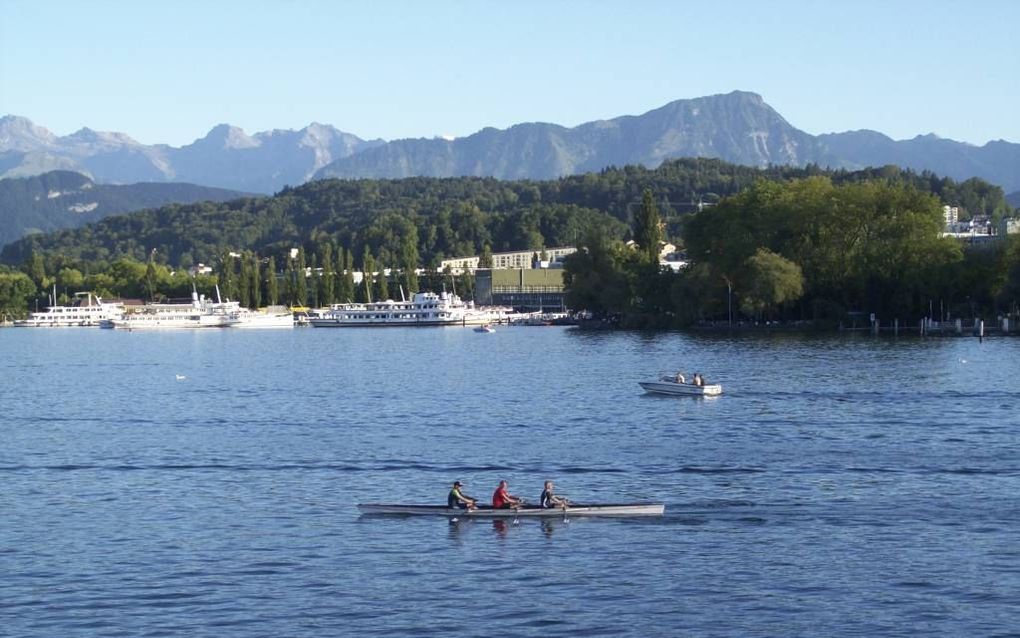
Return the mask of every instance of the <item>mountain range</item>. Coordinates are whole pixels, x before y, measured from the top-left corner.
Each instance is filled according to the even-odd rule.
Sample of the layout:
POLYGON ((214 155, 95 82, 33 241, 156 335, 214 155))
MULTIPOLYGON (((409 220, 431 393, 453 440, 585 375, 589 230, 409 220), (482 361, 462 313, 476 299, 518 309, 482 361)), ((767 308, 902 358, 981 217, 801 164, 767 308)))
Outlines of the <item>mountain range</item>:
POLYGON ((183 204, 206 201, 220 202, 243 197, 246 193, 183 183, 142 183, 127 185, 98 184, 80 173, 69 171, 53 171, 42 175, 23 178, 11 178, 0 180, 0 246, 29 234, 69 228, 76 228, 112 215, 161 206, 172 203, 183 204))
POLYGON ((900 141, 871 130, 812 135, 795 128, 755 93, 736 91, 726 94, 676 101, 643 114, 590 122, 571 128, 545 123, 522 123, 504 130, 489 128, 459 139, 365 140, 327 125, 313 124, 299 131, 277 130, 248 135, 239 128, 221 124, 191 145, 176 148, 165 145, 143 145, 121 133, 99 133, 86 128, 61 138, 21 117, 0 117, 0 177, 32 175, 59 168, 84 172, 99 182, 180 181, 264 193, 322 177, 369 178, 488 176, 504 179, 548 179, 631 164, 653 167, 672 157, 712 157, 750 166, 819 164, 826 167, 854 169, 891 164, 920 171, 927 170, 959 180, 977 176, 1003 187, 1007 192, 1020 190, 1020 144, 1000 140, 977 146, 928 134, 900 141))
POLYGON ((286 185, 297 185, 309 180, 317 170, 337 159, 364 149, 383 144, 382 140, 366 141, 330 126, 314 123, 300 130, 273 130, 249 136, 239 128, 224 124, 216 126, 204 137, 188 145, 177 148, 162 144, 145 146, 123 133, 98 132, 85 128, 66 136, 57 136, 23 117, 7 116, 0 118, 0 178, 32 176, 55 170, 70 170, 82 173, 101 183, 125 184, 140 182, 182 182, 249 192, 272 193, 286 185))

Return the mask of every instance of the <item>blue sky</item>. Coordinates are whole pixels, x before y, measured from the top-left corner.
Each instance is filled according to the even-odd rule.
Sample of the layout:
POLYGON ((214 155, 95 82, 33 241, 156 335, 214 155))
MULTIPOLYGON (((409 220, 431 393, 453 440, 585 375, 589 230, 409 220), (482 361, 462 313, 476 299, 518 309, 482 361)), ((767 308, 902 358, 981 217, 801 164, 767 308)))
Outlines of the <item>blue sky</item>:
POLYGON ((571 126, 595 119, 642 113, 674 100, 739 90, 757 91, 793 125, 813 134, 870 127, 899 139, 930 132, 979 145, 996 138, 1020 143, 1020 37, 1020 1, 899 1, 809 2, 747 0, 736 2, 554 2, 499 2, 137 1, 0 0, 0 114, 21 114, 63 136, 83 126, 125 132, 145 143, 189 144, 220 122, 235 124, 250 133, 273 128, 300 128, 315 120, 366 138, 464 136, 486 126, 504 128, 518 122, 545 121, 571 126))

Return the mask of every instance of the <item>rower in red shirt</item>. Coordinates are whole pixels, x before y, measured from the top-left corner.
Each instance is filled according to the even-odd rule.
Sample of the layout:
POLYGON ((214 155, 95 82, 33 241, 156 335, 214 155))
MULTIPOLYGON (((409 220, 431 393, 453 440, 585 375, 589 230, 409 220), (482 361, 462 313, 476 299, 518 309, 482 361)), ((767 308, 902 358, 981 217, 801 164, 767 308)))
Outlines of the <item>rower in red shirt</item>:
POLYGON ((501 480, 498 487, 493 494, 492 505, 494 509, 513 508, 520 507, 524 504, 523 499, 509 494, 508 489, 508 485, 506 480, 501 480))

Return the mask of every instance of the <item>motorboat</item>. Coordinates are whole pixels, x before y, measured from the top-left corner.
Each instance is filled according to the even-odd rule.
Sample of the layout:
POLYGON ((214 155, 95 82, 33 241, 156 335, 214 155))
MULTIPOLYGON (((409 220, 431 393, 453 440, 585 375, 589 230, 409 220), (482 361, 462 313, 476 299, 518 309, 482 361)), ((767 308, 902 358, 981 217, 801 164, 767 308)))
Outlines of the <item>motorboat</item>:
POLYGON ((662 376, 658 381, 640 381, 639 385, 648 392, 653 393, 680 396, 715 396, 722 394, 722 388, 721 384, 714 384, 696 385, 692 382, 681 382, 674 376, 662 376))
POLYGON ((586 517, 634 517, 663 516, 665 507, 663 503, 578 504, 577 504, 573 503, 564 508, 542 508, 536 505, 526 505, 516 508, 504 508, 496 509, 489 506, 480 506, 474 509, 451 508, 443 505, 359 504, 358 508, 363 514, 380 515, 415 516, 419 515, 491 519, 513 518, 586 517))
POLYGON ((475 327, 474 330, 475 332, 484 333, 491 333, 495 332, 495 328, 490 324, 485 324, 475 327))

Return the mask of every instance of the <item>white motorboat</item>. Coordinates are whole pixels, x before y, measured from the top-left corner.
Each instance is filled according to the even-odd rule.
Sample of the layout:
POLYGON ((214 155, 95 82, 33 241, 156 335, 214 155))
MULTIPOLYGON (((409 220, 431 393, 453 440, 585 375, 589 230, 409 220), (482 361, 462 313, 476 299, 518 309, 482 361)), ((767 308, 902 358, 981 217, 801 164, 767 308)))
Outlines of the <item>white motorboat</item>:
POLYGON ((495 329, 489 324, 485 324, 475 327, 474 330, 475 332, 484 333, 494 333, 495 329))
POLYGON ((472 510, 448 507, 441 505, 362 504, 357 505, 362 514, 386 515, 423 515, 488 519, 499 518, 569 517, 573 516, 594 517, 633 517, 660 516, 664 514, 665 505, 661 503, 623 503, 619 504, 572 504, 565 508, 544 508, 528 505, 518 508, 495 509, 488 506, 482 506, 472 510))
POLYGON ((656 381, 642 381, 638 384, 648 392, 662 394, 680 396, 715 396, 722 394, 722 388, 721 384, 696 385, 691 382, 683 383, 679 383, 675 377, 669 376, 664 376, 656 381))
POLYGON ((124 305, 120 302, 105 302, 99 297, 87 292, 75 293, 76 300, 74 304, 69 306, 52 305, 46 311, 30 313, 29 318, 15 321, 13 326, 20 327, 54 327, 99 326, 102 322, 119 318, 124 312, 124 305))

